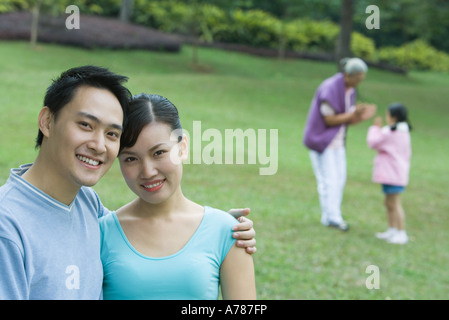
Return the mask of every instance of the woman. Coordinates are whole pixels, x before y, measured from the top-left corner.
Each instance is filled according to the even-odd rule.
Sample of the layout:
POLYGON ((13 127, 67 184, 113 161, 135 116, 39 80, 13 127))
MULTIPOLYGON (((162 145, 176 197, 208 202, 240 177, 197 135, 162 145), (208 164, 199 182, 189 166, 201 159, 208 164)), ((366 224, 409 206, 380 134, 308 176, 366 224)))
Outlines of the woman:
POLYGON ((343 72, 338 73, 322 82, 315 93, 309 112, 305 129, 303 142, 310 151, 310 156, 315 176, 317 181, 319 197, 322 214, 321 221, 322 225, 333 227, 346 232, 350 227, 342 218, 341 207, 343 192, 346 181, 346 159, 345 142, 347 125, 359 123, 370 118, 375 114, 376 106, 371 104, 355 104, 356 98, 356 88, 364 79, 368 68, 363 60, 356 58, 342 59, 343 72))
POLYGON ((178 113, 176 107, 165 98, 158 95, 141 94, 132 98, 128 120, 128 128, 122 136, 119 160, 122 173, 130 189, 139 197, 100 221, 102 236, 102 249, 101 254, 104 271, 103 299, 168 299, 172 300, 217 299, 219 295, 219 285, 224 299, 256 299, 254 268, 252 257, 242 249, 233 245, 232 228, 238 221, 230 215, 210 207, 200 205, 186 198, 181 190, 182 161, 187 159, 187 137, 183 135, 178 113))

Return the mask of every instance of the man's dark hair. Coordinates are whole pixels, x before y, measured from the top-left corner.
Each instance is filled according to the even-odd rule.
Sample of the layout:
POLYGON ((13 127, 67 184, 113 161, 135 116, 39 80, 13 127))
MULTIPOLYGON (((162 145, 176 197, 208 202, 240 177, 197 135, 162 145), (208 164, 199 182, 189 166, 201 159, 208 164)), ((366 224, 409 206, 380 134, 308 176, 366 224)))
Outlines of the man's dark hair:
MULTIPOLYGON (((61 74, 58 78, 53 80, 51 85, 47 89, 44 101, 44 106, 48 107, 53 114, 55 121, 60 110, 72 100, 77 90, 80 86, 89 86, 101 89, 109 90, 118 100, 123 110, 124 118, 123 126, 125 129, 127 111, 129 102, 131 95, 130 91, 121 84, 128 80, 128 77, 116 74, 105 68, 91 65, 87 65, 69 69, 61 74)), ((35 147, 38 148, 42 145, 43 134, 39 129, 35 147)))

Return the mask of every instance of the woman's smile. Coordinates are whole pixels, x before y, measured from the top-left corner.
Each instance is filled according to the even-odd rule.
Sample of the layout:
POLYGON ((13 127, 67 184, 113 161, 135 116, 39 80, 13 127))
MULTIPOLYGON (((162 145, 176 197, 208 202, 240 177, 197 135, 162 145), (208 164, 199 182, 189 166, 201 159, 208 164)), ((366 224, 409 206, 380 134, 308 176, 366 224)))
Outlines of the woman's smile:
POLYGON ((154 192, 160 190, 163 186, 166 180, 167 179, 160 179, 158 180, 154 180, 152 181, 141 185, 146 191, 150 192, 154 192))

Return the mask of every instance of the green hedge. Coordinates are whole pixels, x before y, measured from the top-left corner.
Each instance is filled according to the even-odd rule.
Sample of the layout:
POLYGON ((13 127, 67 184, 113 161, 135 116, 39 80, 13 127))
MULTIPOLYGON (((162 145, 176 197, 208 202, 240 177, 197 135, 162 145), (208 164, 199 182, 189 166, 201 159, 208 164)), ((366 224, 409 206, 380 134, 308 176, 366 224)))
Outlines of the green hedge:
MULTIPOLYGON (((339 26, 329 21, 315 21, 308 19, 299 19, 289 22, 283 22, 270 14, 261 10, 245 10, 237 9, 227 13, 219 7, 208 4, 199 4, 195 6, 176 1, 153 1, 137 0, 135 4, 135 22, 160 29, 169 32, 176 32, 184 34, 191 34, 196 23, 196 34, 202 39, 210 42, 215 41, 219 42, 245 44, 257 47, 278 48, 282 39, 285 40, 286 49, 298 51, 329 52, 333 51, 339 31, 339 26)), ((374 56, 375 46, 373 41, 359 33, 353 32, 352 50, 355 55, 369 60, 374 56)))
MULTIPOLYGON (((56 15, 65 14, 66 7, 73 4, 77 5, 82 13, 107 16, 118 16, 119 11, 122 0, 75 0, 77 1, 69 0, 42 0, 41 7, 42 11, 56 15)), ((0 14, 3 13, 13 12, 19 10, 31 10, 31 9, 36 1, 24 0, 0 0, 0 14)))
MULTIPOLYGON (((133 22, 164 31, 197 36, 204 41, 211 42, 219 42, 243 44, 258 47, 278 49, 283 42, 285 49, 300 52, 333 52, 339 32, 339 26, 330 21, 316 21, 304 18, 286 22, 282 21, 268 13, 261 10, 245 10, 238 9, 228 12, 216 6, 205 3, 199 3, 195 5, 187 4, 181 1, 171 0, 156 1, 134 0, 134 7, 133 22)), ((373 40, 357 32, 352 33, 351 49, 354 55, 373 62, 385 62, 409 69, 449 71, 449 55, 432 47, 422 40, 418 40, 399 47, 388 47, 377 49, 373 40)), ((98 0, 94 2, 89 0, 78 0, 81 12, 88 14, 96 14, 110 16, 117 16, 122 0, 98 0)), ((23 0, 0 0, 0 13, 23 9, 30 9, 29 1, 23 0)), ((44 0, 44 4, 53 10, 57 7, 51 0, 44 0)), ((69 0, 60 0, 58 4, 59 8, 70 2, 69 0)))
POLYGON ((422 40, 418 40, 405 44, 399 47, 386 47, 378 49, 378 54, 379 60, 391 63, 404 68, 425 70, 444 71, 449 71, 449 55, 444 52, 437 50, 422 40))

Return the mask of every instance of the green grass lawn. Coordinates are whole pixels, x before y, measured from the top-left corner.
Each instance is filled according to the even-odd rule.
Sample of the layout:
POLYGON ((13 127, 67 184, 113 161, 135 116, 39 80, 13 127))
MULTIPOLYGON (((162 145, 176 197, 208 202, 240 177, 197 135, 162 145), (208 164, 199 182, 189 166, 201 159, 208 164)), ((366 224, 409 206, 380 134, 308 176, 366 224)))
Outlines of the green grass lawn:
MULTIPOLYGON (((359 99, 377 104, 381 116, 391 102, 401 101, 408 107, 414 130, 412 134, 413 153, 410 184, 403 196, 410 242, 404 246, 391 245, 375 238, 374 233, 386 229, 386 219, 380 186, 371 182, 372 162, 375 153, 367 147, 365 139, 370 121, 349 128, 347 140, 348 179, 342 208, 344 217, 352 225, 348 234, 321 226, 316 185, 307 150, 302 144, 302 133, 311 98, 320 82, 336 72, 336 65, 328 63, 294 60, 281 61, 204 48, 199 50, 200 68, 191 68, 191 47, 186 46, 177 54, 136 51, 84 50, 53 45, 42 45, 35 51, 23 42, 0 42, 0 112, 2 132, 0 154, 0 182, 7 179, 10 168, 33 161, 36 155, 34 140, 37 133, 37 117, 49 81, 67 68, 84 64, 96 64, 129 76, 128 86, 133 93, 150 92, 166 96, 178 107, 184 128, 192 133, 193 121, 201 121, 202 129, 215 128, 222 132, 226 129, 278 129, 278 169, 275 175, 259 176, 259 164, 223 164, 219 165, 185 164, 182 190, 191 200, 226 210, 237 207, 251 207, 250 217, 255 223, 258 252, 254 255, 258 295, 261 299, 447 299, 449 295, 449 235, 448 165, 449 74, 412 72, 405 76, 369 69, 366 80, 359 87, 359 99), (367 289, 366 281, 370 274, 365 271, 369 265, 378 266, 380 273, 380 289, 367 289)), ((116 209, 134 197, 122 179, 117 162, 112 169, 95 187, 107 208, 116 209)))

